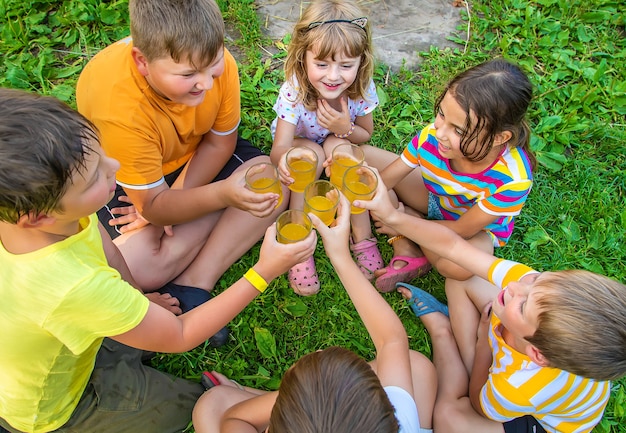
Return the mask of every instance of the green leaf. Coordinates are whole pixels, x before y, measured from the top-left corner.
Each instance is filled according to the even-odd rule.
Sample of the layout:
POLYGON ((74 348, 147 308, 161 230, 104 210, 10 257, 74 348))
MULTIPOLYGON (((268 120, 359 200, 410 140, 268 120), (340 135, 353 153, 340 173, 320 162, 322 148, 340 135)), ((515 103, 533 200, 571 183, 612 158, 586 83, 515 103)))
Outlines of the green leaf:
POLYGON ((301 317, 305 315, 308 309, 307 305, 299 298, 297 299, 288 301, 284 306, 284 310, 292 316, 295 317, 301 317))
POLYGON ((579 225, 575 221, 572 220, 564 222, 560 225, 560 228, 564 233, 568 242, 574 242, 579 241, 581 237, 579 225))
POLYGON ((547 243, 552 240, 549 235, 540 227, 532 227, 525 233, 524 238, 524 242, 529 245, 531 249, 535 249, 539 246, 547 243))
POLYGON ((254 330, 255 339, 257 348, 261 354, 265 358, 271 358, 276 359, 277 355, 276 344, 275 339, 271 332, 265 328, 255 327, 254 330))
POLYGON ((593 223, 589 237, 589 247, 594 249, 598 249, 602 248, 606 240, 606 231, 607 229, 605 220, 602 217, 593 223))

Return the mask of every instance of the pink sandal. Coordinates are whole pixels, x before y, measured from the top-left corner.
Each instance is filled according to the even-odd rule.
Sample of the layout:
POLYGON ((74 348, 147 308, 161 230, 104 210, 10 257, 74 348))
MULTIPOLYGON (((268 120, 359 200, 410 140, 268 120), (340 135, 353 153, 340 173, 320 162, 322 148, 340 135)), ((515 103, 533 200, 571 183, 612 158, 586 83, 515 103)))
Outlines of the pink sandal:
POLYGON ((383 268, 384 264, 381 254, 377 246, 377 238, 372 237, 350 245, 350 248, 361 271, 370 282, 374 279, 374 272, 383 268))
POLYGON ((432 267, 428 259, 424 256, 418 257, 394 256, 386 268, 386 272, 378 277, 375 282, 375 285, 378 290, 382 292, 390 292, 396 290, 396 283, 401 282, 409 282, 415 278, 424 275, 430 271, 432 267), (407 263, 402 267, 396 269, 393 264, 398 261, 407 263))
POLYGON ((320 284, 317 273, 313 256, 312 256, 304 262, 294 265, 288 272, 288 279, 291 287, 294 291, 296 293, 303 296, 310 296, 316 294, 320 288, 320 284))

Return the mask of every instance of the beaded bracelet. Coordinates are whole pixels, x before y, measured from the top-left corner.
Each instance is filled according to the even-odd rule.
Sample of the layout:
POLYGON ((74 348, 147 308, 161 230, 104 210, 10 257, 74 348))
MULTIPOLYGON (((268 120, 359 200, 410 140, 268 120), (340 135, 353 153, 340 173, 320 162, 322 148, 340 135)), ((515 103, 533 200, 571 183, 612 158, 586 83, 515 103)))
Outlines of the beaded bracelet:
POLYGON ((355 123, 353 122, 351 122, 351 124, 350 128, 348 132, 344 134, 340 134, 334 133, 335 137, 343 139, 343 138, 347 138, 349 136, 354 132, 355 128, 355 123))
POLYGON ((397 241, 401 239, 403 239, 406 237, 403 235, 397 235, 392 237, 387 240, 387 243, 391 245, 392 244, 397 241))
POLYGON ((252 267, 243 276, 251 285, 261 293, 265 291, 268 286, 268 284, 263 277, 258 274, 252 267))

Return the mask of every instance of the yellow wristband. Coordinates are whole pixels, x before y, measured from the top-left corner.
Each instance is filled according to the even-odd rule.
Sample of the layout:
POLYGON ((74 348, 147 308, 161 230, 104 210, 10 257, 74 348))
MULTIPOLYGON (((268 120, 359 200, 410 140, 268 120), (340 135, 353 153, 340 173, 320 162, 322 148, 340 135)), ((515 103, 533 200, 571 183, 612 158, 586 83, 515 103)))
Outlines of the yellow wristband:
POLYGON ((268 284, 263 277, 258 274, 252 267, 243 276, 251 285, 261 293, 265 293, 264 292, 268 286, 268 284))

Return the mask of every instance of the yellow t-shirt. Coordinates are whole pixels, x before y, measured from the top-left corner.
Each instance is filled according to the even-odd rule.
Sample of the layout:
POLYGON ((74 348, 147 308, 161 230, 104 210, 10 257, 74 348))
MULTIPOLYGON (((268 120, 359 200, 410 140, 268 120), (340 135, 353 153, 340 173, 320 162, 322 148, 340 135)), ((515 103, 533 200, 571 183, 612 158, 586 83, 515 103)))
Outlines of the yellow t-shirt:
POLYGON ((0 267, 2 271, 0 282, 0 298, 2 302, 0 313, 0 345, 2 352, 0 359, 0 416, 15 428, 25 432, 47 432, 57 429, 67 422, 79 401, 92 373, 97 352, 104 337, 124 333, 136 327, 147 313, 149 302, 145 296, 121 279, 120 274, 108 265, 103 249, 96 215, 80 220, 82 231, 62 241, 30 253, 15 255, 7 252, 0 242, 0 267))
MULTIPOLYGON (((580 433, 589 432, 600 422, 610 395, 610 382, 581 377, 560 369, 540 366, 531 361, 528 356, 517 351, 506 343, 501 334, 502 323, 497 316, 492 315, 489 336, 493 359, 488 378, 480 393, 480 404, 486 416, 495 421, 506 422, 525 415, 533 415, 547 432, 569 433, 573 432, 580 433)), ((490 269, 490 281, 499 287, 506 287, 509 282, 520 280, 525 274, 537 272, 524 265, 509 260, 497 259, 490 269)))
POLYGON ((236 131, 240 121, 240 88, 237 65, 231 54, 224 48, 225 73, 214 79, 213 89, 207 91, 203 102, 194 108, 167 100, 155 93, 138 70, 131 55, 132 39, 127 38, 105 48, 88 63, 79 78, 76 94, 78 110, 95 124, 100 132, 102 145, 107 155, 118 160, 122 166, 116 176, 119 184, 130 189, 149 189, 163 183, 163 176, 172 173, 182 166, 191 158, 204 134, 210 131, 223 135, 236 131))

